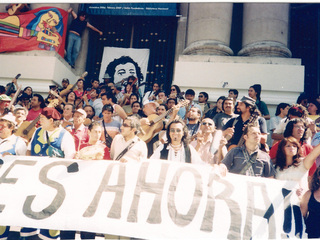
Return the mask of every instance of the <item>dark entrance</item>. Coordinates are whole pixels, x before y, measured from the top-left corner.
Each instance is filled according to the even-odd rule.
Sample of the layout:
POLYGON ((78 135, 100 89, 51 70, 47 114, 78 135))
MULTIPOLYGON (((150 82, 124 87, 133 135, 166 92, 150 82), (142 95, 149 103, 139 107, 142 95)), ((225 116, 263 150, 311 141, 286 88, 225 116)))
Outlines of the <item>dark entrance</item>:
POLYGON ((90 16, 90 23, 103 31, 105 35, 101 36, 97 34, 90 34, 89 43, 89 47, 87 59, 87 64, 86 68, 89 74, 87 79, 98 79, 102 57, 104 47, 142 48, 146 48, 150 49, 149 63, 146 78, 146 91, 152 87, 153 82, 157 81, 163 84, 163 89, 166 90, 170 87, 172 81, 173 73, 175 50, 177 23, 177 18, 173 17, 125 16, 90 16))
POLYGON ((292 52, 292 58, 302 58, 302 63, 305 67, 305 81, 304 88, 309 97, 312 97, 319 94, 320 90, 320 54, 319 50, 320 42, 320 4, 291 4, 291 17, 290 34, 291 32, 290 41, 290 49, 292 52))

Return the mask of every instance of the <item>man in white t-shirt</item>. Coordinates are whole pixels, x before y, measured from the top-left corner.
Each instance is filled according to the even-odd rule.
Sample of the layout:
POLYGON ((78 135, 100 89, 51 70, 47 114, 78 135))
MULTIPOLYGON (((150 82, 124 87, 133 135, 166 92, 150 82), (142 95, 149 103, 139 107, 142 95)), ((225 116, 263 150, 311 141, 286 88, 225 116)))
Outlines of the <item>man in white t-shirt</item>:
POLYGON ((124 121, 121 127, 121 134, 116 135, 112 143, 111 148, 110 155, 113 160, 118 160, 122 162, 136 161, 138 162, 142 160, 147 158, 147 148, 146 143, 139 138, 136 134, 137 134, 141 127, 139 119, 135 117, 127 117, 124 121))

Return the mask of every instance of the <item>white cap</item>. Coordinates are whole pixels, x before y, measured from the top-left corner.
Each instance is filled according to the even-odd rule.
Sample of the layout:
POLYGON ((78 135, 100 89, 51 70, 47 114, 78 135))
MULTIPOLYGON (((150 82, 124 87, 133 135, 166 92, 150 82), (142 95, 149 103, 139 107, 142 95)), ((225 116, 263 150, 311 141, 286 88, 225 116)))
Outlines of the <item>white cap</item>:
POLYGON ((87 115, 85 111, 83 109, 79 108, 80 109, 76 109, 75 111, 80 113, 85 116, 86 119, 87 115))
POLYGON ((159 103, 154 101, 146 100, 143 102, 143 106, 144 105, 151 103, 155 105, 155 107, 159 107, 159 103))
POLYGON ((14 124, 15 125, 16 125, 15 116, 14 116, 10 113, 9 113, 4 116, 0 118, 1 119, 8 121, 14 124))

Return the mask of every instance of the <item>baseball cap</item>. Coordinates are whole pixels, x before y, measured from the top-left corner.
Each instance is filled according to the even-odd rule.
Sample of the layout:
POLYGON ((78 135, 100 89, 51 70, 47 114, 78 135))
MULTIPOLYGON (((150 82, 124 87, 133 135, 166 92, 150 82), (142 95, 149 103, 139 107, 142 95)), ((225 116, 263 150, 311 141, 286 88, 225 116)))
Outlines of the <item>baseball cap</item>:
POLYGON ((10 97, 5 94, 1 94, 0 97, 0 101, 11 101, 11 97, 10 97))
POLYGON ((79 108, 80 109, 76 109, 75 112, 79 112, 81 114, 85 116, 86 119, 87 115, 85 111, 83 109, 79 108))
POLYGON ((50 107, 46 107, 44 108, 43 109, 43 110, 41 114, 47 117, 47 118, 51 118, 55 120, 60 120, 61 118, 61 114, 54 108, 50 107))
POLYGON ((239 101, 242 102, 246 103, 251 106, 255 106, 256 101, 252 98, 248 96, 243 96, 241 100, 239 101))

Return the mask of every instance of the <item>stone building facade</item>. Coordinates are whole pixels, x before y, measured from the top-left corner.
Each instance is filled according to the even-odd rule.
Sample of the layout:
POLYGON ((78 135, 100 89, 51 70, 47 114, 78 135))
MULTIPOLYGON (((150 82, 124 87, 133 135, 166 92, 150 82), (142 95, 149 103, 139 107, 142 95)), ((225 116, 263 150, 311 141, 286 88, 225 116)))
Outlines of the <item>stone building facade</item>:
MULTIPOLYGON (((174 75, 171 83, 181 86, 182 90, 193 88, 196 92, 205 91, 209 93, 210 101, 215 102, 219 96, 226 95, 229 88, 235 88, 239 90, 240 96, 247 95, 248 86, 258 83, 262 85, 262 98, 268 105, 271 115, 273 115, 276 105, 281 102, 294 103, 300 92, 304 92, 304 67, 301 63, 301 59, 293 59, 288 43, 290 35, 289 24, 289 3, 243 3, 242 44, 240 51, 235 52, 230 45, 230 37, 232 33, 233 10, 234 4, 229 2, 207 3, 179 3, 179 9, 180 15, 178 19, 174 61, 174 75)), ((77 61, 75 71, 58 54, 39 52, 4 53, 0 54, 0 59, 4 64, 1 69, 0 84, 6 82, 16 75, 16 70, 9 67, 14 61, 19 63, 28 59, 27 63, 18 65, 22 72, 21 81, 26 81, 30 85, 35 84, 35 91, 46 92, 47 86, 53 82, 60 83, 63 76, 67 76, 75 81, 79 75, 86 70, 86 66, 89 38, 89 32, 87 29, 82 37, 82 49, 77 61), (37 71, 33 68, 41 60, 42 70, 37 71)), ((32 9, 44 6, 58 7, 66 10, 71 6, 76 12, 80 5, 76 3, 55 4, 31 3, 32 9)), ((6 4, 0 4, 0 11, 4 13, 6 4)))

